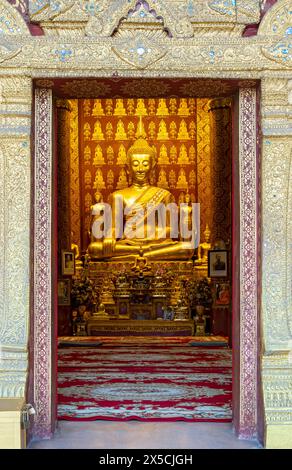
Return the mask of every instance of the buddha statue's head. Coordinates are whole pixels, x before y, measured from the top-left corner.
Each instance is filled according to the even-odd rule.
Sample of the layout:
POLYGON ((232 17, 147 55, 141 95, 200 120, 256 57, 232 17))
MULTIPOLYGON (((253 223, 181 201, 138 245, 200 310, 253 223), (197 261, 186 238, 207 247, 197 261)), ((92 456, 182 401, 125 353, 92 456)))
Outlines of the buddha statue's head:
POLYGON ((134 183, 143 184, 141 183, 149 182, 149 178, 151 170, 155 167, 156 161, 156 153, 155 148, 151 147, 148 143, 146 139, 146 134, 143 125, 141 117, 136 135, 137 138, 134 143, 129 149, 127 153, 128 160, 127 161, 127 169, 129 173, 131 173, 134 183))

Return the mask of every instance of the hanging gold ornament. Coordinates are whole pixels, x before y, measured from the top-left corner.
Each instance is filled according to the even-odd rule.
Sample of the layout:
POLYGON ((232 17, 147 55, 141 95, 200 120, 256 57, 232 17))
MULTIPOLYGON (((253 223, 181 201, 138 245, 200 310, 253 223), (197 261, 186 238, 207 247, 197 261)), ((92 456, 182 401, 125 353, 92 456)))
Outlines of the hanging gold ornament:
POLYGON ((91 172, 90 170, 86 170, 84 174, 84 178, 85 186, 86 189, 91 189, 92 183, 92 177, 91 172))
POLYGON ((106 126, 106 137, 108 140, 112 140, 113 138, 113 126, 111 122, 108 122, 106 126))
POLYGON ((115 108, 114 113, 115 116, 126 116, 127 113, 126 112, 125 107, 124 109, 123 99, 117 99, 115 108))
POLYGON ((180 103, 178 111, 178 115, 180 116, 184 116, 186 117, 190 115, 190 111, 188 106, 187 99, 183 98, 181 100, 180 98, 180 103))
POLYGON ((99 167, 96 172, 94 186, 93 184, 94 189, 101 190, 106 188, 105 182, 104 182, 102 170, 99 167))
POLYGON ((111 165, 114 163, 114 151, 112 147, 113 146, 109 146, 107 149, 107 162, 110 166, 111 165))
POLYGON ((154 140, 156 136, 156 126, 154 121, 152 121, 149 123, 148 130, 149 134, 149 138, 152 140, 154 140))
POLYGON ((170 150, 170 163, 172 164, 176 164, 177 162, 177 149, 175 145, 173 145, 170 150))
POLYGON ((84 138, 85 141, 90 140, 91 136, 91 127, 89 123, 85 123, 84 126, 83 132, 84 138))
POLYGON ((95 99, 94 102, 94 107, 92 112, 92 116, 104 116, 104 112, 103 108, 101 104, 101 100, 99 99, 95 99))
POLYGON ((102 130, 101 123, 99 120, 96 120, 94 127, 94 131, 93 135, 92 140, 104 140, 104 135, 102 130))
POLYGON ((196 106, 196 99, 194 98, 190 98, 188 101, 189 105, 189 109, 191 114, 195 114, 196 106))
POLYGON ((113 100, 111 99, 106 99, 105 106, 106 111, 106 115, 110 116, 111 115, 113 114, 113 100))
POLYGON ((184 121, 186 120, 182 120, 180 124, 178 135, 177 139, 180 140, 189 140, 189 136, 186 122, 184 121))
POLYGON ((169 112, 166 103, 165 99, 161 98, 163 99, 159 99, 158 107, 156 113, 157 116, 168 116, 169 114, 169 112))
POLYGON ((107 188, 111 190, 113 189, 114 179, 114 172, 111 170, 109 170, 107 174, 107 188))
POLYGON ((128 115, 134 115, 135 109, 134 99, 128 99, 127 102, 127 107, 128 115))
POLYGON ((85 203, 85 212, 89 211, 92 204, 92 195, 90 193, 86 193, 84 201, 85 203))
POLYGON ((196 133, 196 123, 193 121, 191 121, 189 125, 189 135, 191 139, 195 139, 196 133))
POLYGON ((170 136, 171 139, 175 139, 177 135, 177 127, 175 122, 173 120, 170 124, 169 132, 170 136))
POLYGON ((87 99, 85 101, 84 99, 83 106, 84 116, 89 117, 91 114, 91 100, 87 99))
POLYGON ((144 99, 139 98, 137 101, 137 105, 135 115, 138 116, 144 116, 148 115, 147 110, 144 103, 144 99))
POLYGON ((95 155, 93 163, 94 166, 104 165, 105 163, 104 157, 103 156, 103 152, 101 146, 98 144, 95 149, 95 155))
POLYGON ((161 120, 159 125, 159 129, 157 137, 157 140, 168 140, 169 138, 166 124, 164 120, 161 120))
POLYGON ((169 104, 170 114, 174 115, 175 114, 177 113, 177 102, 176 98, 171 98, 169 104))
POLYGON ((134 122, 130 121, 128 125, 128 137, 131 141, 132 140, 135 138, 135 127, 134 122))
POLYGON ((90 164, 91 160, 91 148, 88 146, 87 145, 84 149, 84 160, 85 164, 90 164))
POLYGON ((115 140, 127 140, 127 135, 125 131, 124 124, 122 120, 119 120, 117 124, 117 130, 115 136, 115 140))
POLYGON ((191 172, 189 174, 189 184, 190 188, 195 188, 196 186, 196 177, 195 170, 191 170, 191 172))
POLYGON ((169 183, 170 189, 175 189, 176 185, 176 172, 172 169, 169 174, 169 183))
POLYGON ((196 155, 196 150, 194 145, 191 145, 189 149, 189 162, 191 163, 195 163, 196 155))
POLYGON ((148 109, 149 115, 153 116, 154 115, 155 115, 156 108, 156 104, 155 99, 151 98, 152 99, 148 99, 148 109))

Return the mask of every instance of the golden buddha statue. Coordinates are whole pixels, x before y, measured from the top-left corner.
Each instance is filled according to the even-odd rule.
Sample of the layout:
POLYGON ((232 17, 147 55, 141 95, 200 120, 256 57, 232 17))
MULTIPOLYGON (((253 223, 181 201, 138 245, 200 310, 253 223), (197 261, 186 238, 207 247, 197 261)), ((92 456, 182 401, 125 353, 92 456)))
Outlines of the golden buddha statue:
POLYGON ((189 107, 188 106, 187 99, 183 98, 180 101, 180 105, 178 111, 178 115, 181 116, 186 116, 186 117, 190 115, 189 107))
POLYGON ((167 179, 166 171, 162 169, 161 169, 159 173, 158 182, 159 183, 157 183, 160 188, 163 188, 168 189, 169 187, 167 179))
POLYGON ((157 140, 168 140, 169 138, 166 124, 164 120, 163 119, 160 121, 158 134, 157 136, 157 140))
POLYGON ((103 178, 103 174, 100 168, 98 168, 95 176, 94 189, 106 189, 105 183, 103 178))
POLYGON ((189 259, 194 255, 193 234, 197 228, 193 226, 193 233, 186 239, 177 234, 172 238, 174 224, 172 224, 170 210, 166 211, 163 229, 157 222, 157 215, 163 217, 162 212, 168 204, 174 202, 174 197, 168 190, 150 185, 150 176, 155 164, 156 150, 147 143, 144 132, 141 118, 137 134, 137 139, 128 151, 127 171, 132 180, 132 185, 111 194, 108 201, 111 215, 111 224, 106 230, 107 221, 105 217, 103 224, 93 222, 91 242, 88 248, 88 253, 92 259, 134 260, 139 256, 157 260, 166 260, 189 259))
POLYGON ((102 129, 101 124, 99 120, 96 120, 94 127, 94 131, 93 135, 92 140, 104 140, 104 135, 102 129))
POLYGON ((168 116, 169 114, 169 112, 166 103, 165 99, 161 98, 163 99, 159 99, 159 102, 156 114, 158 116, 168 116))
POLYGON ((187 189, 188 187, 187 179, 186 178, 186 174, 184 170, 185 169, 181 169, 179 173, 178 179, 176 187, 178 189, 187 189))
POLYGON ((98 166, 106 164, 103 156, 103 152, 101 146, 98 144, 95 149, 95 155, 93 163, 94 166, 98 166))
POLYGON ((109 315, 105 310, 105 305, 102 303, 101 303, 98 308, 98 311, 93 313, 92 318, 92 319, 97 320, 109 320, 109 315))
POLYGON ((183 119, 180 124, 178 135, 178 140, 189 140, 189 135, 186 122, 183 119))
POLYGON ((204 238, 205 236, 204 242, 199 245, 198 250, 198 257, 196 261, 195 260, 195 265, 200 265, 207 266, 208 264, 208 253, 211 249, 211 245, 210 240, 211 232, 209 228, 208 223, 204 232, 204 238))
POLYGON ((114 111, 114 115, 117 116, 125 116, 127 114, 123 104, 123 99, 117 99, 116 102, 116 106, 114 111))
POLYGON ((126 150, 123 144, 121 144, 119 148, 117 162, 118 165, 125 165, 127 161, 126 150))
POLYGON ((95 99, 94 102, 94 107, 92 112, 92 116, 104 116, 104 112, 100 99, 95 99))
POLYGON ((148 115, 147 110, 145 106, 144 99, 139 98, 138 100, 137 98, 137 102, 136 113, 135 111, 136 116, 144 116, 148 115))
POLYGON ((117 124, 117 130, 115 136, 115 140, 127 140, 127 135, 125 130, 123 121, 121 120, 119 120, 117 124))
POLYGON ((161 145, 158 161, 159 166, 160 165, 169 165, 170 163, 169 158, 167 152, 167 147, 163 144, 161 145))
POLYGON ((180 148, 180 151, 178 160, 178 164, 189 164, 188 154, 187 153, 187 149, 185 145, 183 143, 180 148))

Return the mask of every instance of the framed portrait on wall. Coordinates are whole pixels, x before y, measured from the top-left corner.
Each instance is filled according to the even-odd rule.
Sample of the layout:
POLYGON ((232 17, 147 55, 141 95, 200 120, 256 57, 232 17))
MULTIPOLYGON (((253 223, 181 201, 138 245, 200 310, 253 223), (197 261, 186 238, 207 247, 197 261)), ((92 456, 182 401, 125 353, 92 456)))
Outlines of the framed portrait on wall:
POLYGON ((62 274, 63 276, 67 276, 74 275, 75 273, 75 253, 72 251, 70 251, 62 250, 62 274))
POLYGON ((70 279, 59 279, 57 284, 58 294, 58 305, 63 306, 70 306, 71 303, 70 300, 71 286, 70 279))
POLYGON ((228 254, 227 250, 210 250, 208 253, 208 277, 215 278, 226 278, 228 275, 228 254))

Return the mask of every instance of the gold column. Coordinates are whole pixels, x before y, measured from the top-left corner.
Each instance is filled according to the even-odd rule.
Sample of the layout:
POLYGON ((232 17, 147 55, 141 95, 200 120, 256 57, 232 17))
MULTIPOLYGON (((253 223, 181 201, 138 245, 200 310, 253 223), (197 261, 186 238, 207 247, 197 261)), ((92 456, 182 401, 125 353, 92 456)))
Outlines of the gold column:
POLYGON ((56 102, 57 110, 57 168, 58 174, 57 178, 58 182, 58 248, 59 255, 62 249, 71 249, 71 242, 70 203, 70 118, 71 104, 66 100, 62 100, 58 99, 56 102))
POLYGON ((232 177, 231 158, 232 154, 231 125, 231 101, 228 97, 227 99, 217 99, 210 101, 210 117, 211 139, 211 185, 212 183, 211 198, 212 202, 211 211, 212 241, 218 238, 222 239, 228 244, 231 240, 231 185, 232 177))

